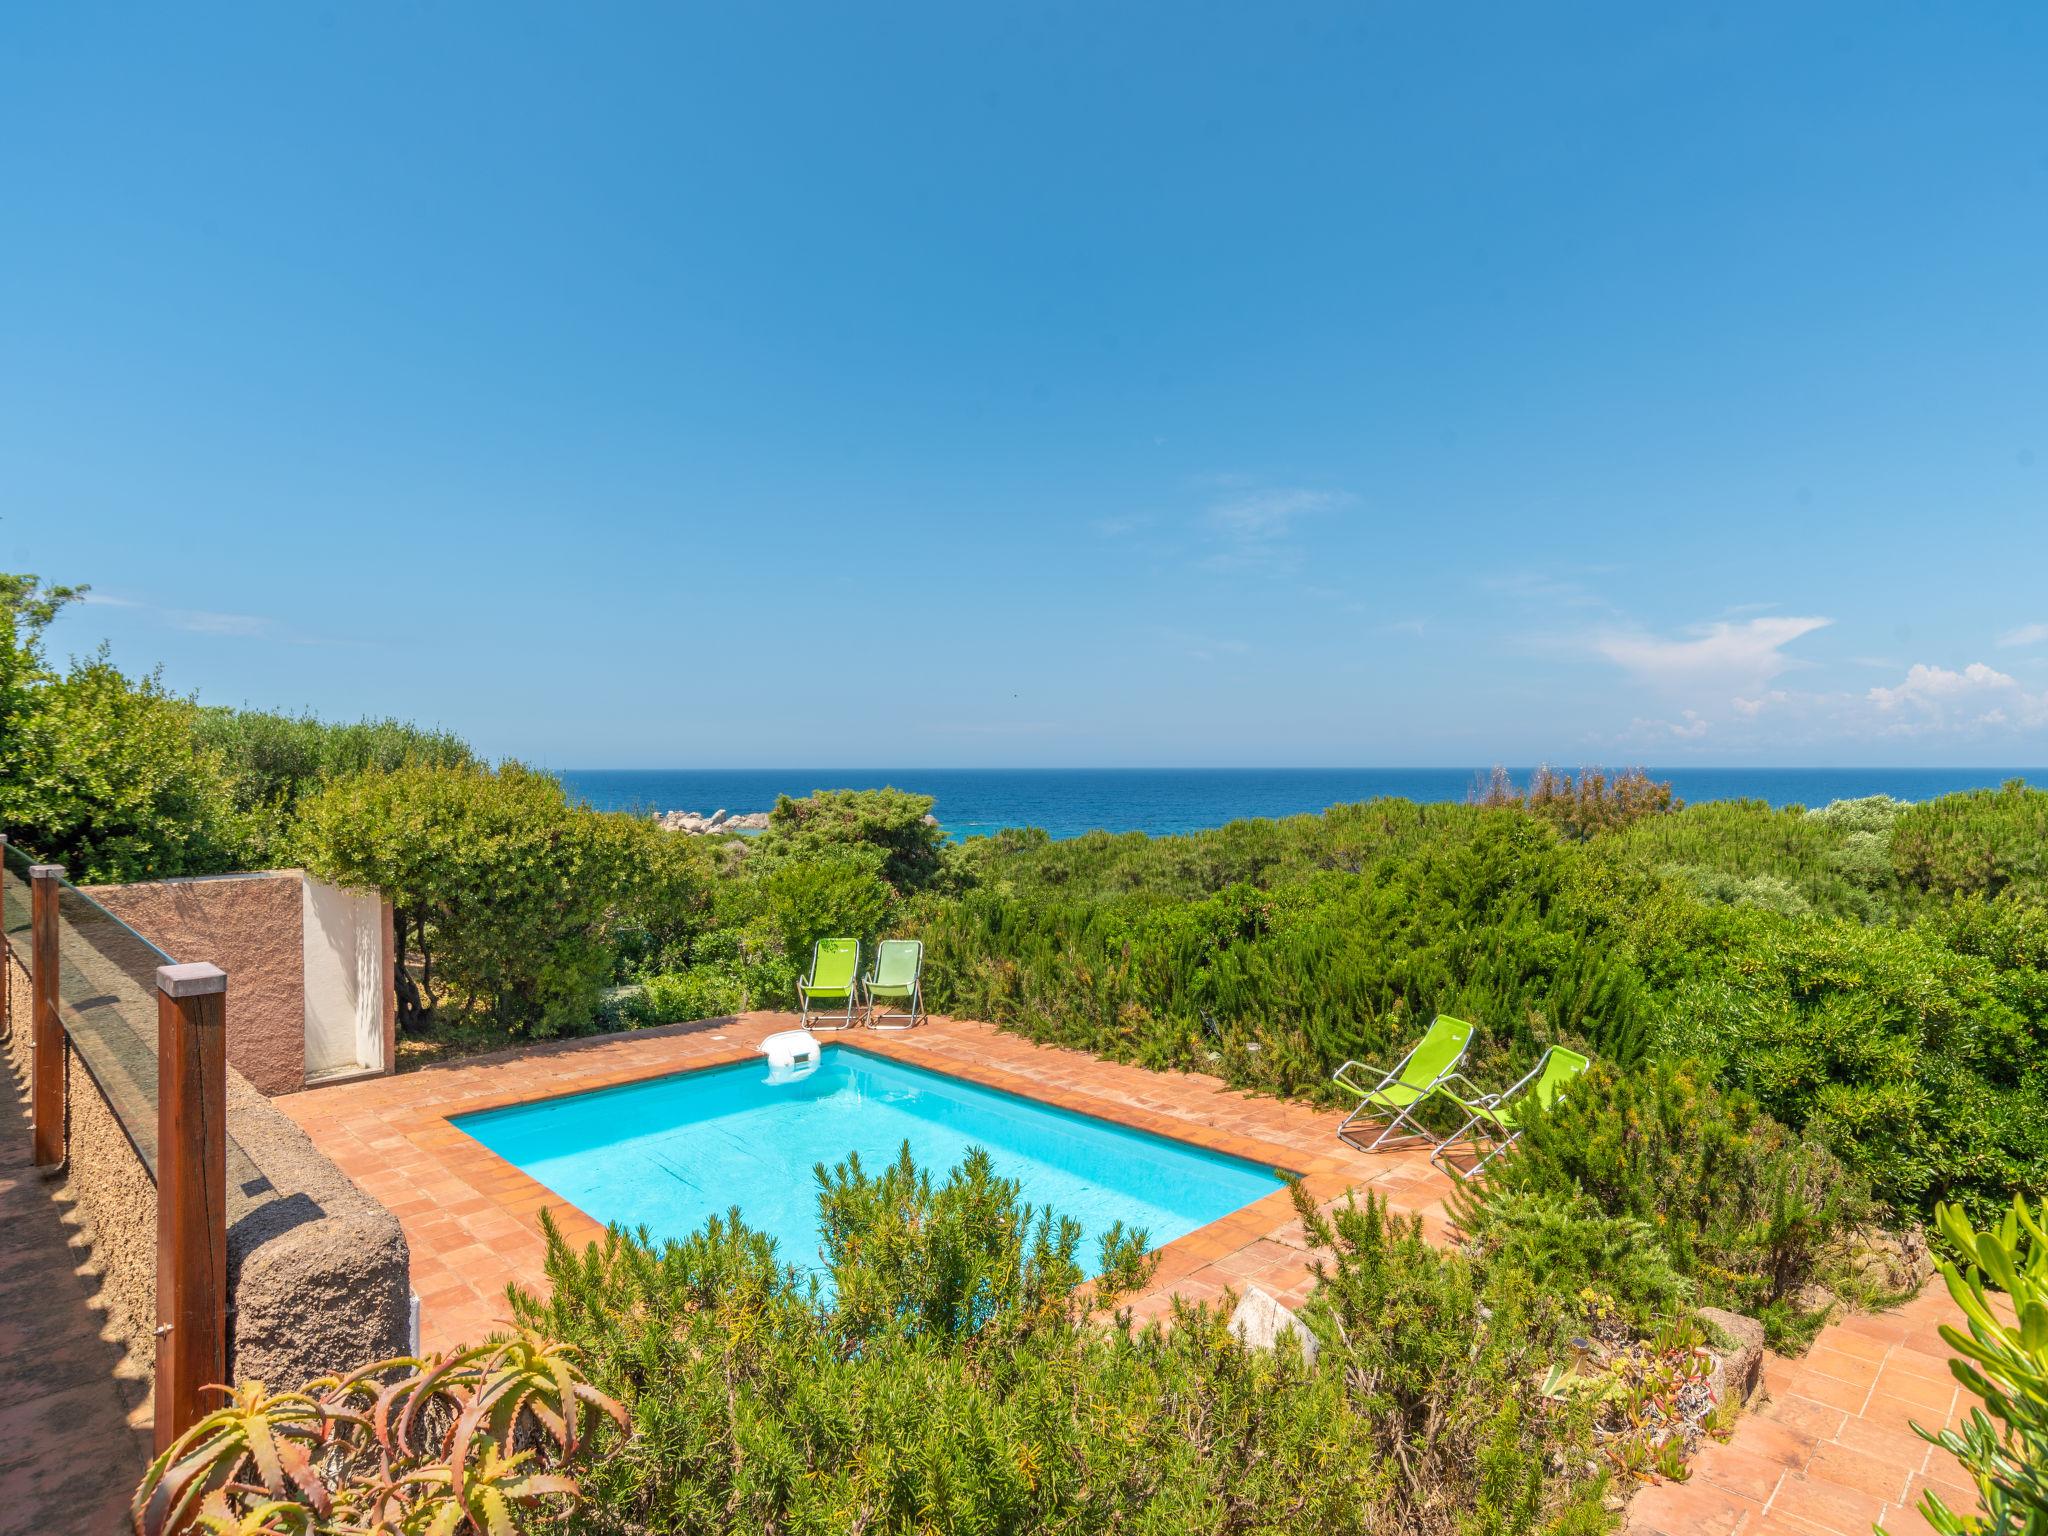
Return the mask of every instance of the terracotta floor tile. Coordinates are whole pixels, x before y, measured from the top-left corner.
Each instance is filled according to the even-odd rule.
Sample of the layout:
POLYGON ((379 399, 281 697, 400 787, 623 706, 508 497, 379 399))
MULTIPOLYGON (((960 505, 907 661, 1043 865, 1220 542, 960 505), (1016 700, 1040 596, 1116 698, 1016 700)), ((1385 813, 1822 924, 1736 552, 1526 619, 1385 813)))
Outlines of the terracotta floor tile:
POLYGON ((1872 1382, 1852 1383, 1804 1366, 1792 1374, 1788 1393, 1813 1399, 1848 1412, 1860 1412, 1871 1395, 1872 1382))
POLYGON ((1894 1502, 1902 1498, 1913 1468, 1894 1461, 1849 1448, 1837 1441, 1820 1445, 1806 1468, 1806 1477, 1836 1484, 1877 1496, 1881 1501, 1894 1502))
POLYGON ((1787 1466, 1780 1460, 1731 1444, 1708 1443, 1698 1452, 1693 1461, 1693 1477, 1737 1496, 1753 1500, 1760 1504, 1766 1502, 1788 1472, 1787 1466))
POLYGON ((1773 1517, 1803 1519, 1839 1536, 1869 1536, 1873 1524, 1886 1506, 1886 1499, 1851 1488, 1801 1477, 1788 1477, 1767 1507, 1773 1517))

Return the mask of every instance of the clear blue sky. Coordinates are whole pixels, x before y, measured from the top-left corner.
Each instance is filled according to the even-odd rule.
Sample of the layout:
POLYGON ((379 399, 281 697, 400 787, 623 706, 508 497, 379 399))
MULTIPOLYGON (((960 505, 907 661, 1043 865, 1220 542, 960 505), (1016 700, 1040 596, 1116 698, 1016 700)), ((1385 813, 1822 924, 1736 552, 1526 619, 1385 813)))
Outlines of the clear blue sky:
POLYGON ((2048 759, 2048 7, 1987 5, 514 5, 12 6, 0 26, 0 565, 97 588, 52 634, 218 703, 414 716, 549 766, 820 764, 2040 763, 2048 759))

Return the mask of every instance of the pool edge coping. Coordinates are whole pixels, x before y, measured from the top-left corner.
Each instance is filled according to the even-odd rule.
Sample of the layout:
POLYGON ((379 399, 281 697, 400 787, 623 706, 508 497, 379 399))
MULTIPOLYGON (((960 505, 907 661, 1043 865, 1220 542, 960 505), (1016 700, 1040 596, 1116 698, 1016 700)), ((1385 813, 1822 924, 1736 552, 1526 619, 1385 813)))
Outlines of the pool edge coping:
MULTIPOLYGON (((1301 1160, 1292 1149, 1109 1099, 1048 1086, 999 1068, 918 1052, 910 1030, 886 1037, 886 1044, 821 1036, 821 1045, 905 1062, 931 1072, 1203 1151, 1218 1153, 1277 1171, 1287 1180, 1282 1186, 1149 1251, 1156 1261, 1152 1277, 1130 1300, 1164 1290, 1216 1259, 1254 1241, 1293 1214, 1296 1185, 1318 1206, 1356 1187, 1351 1180, 1331 1171, 1290 1167, 1301 1160)), ((650 1064, 649 1069, 593 1088, 484 1095, 452 1112, 428 1110, 429 1126, 459 1138, 495 1168, 496 1179, 524 1186, 519 1199, 502 1203, 512 1210, 546 1208, 565 1239, 575 1245, 604 1239, 611 1228, 462 1129, 455 1121, 464 1117, 634 1086, 662 1078, 741 1065, 760 1057, 757 1044, 712 1052, 686 1065, 650 1064)))

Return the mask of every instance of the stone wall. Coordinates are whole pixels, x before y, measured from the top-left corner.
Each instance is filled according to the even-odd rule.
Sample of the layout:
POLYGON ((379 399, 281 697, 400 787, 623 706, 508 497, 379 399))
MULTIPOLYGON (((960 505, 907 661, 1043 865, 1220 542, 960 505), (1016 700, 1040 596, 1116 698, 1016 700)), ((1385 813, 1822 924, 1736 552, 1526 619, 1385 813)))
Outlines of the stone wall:
POLYGON ((265 1187, 229 1191, 228 1274, 235 1312, 229 1328, 235 1377, 291 1385, 407 1352, 409 1345, 409 1251, 397 1218, 344 1175, 261 1093, 230 1070, 228 1130, 261 1176, 265 1187))
POLYGON ((229 974, 228 1057, 231 1066, 267 1095, 294 1092, 305 1086, 306 1005, 301 877, 293 871, 168 880, 129 885, 82 888, 98 903, 180 963, 207 962, 229 974))
MULTIPOLYGON (((397 1219, 342 1174, 258 1089, 231 1066, 227 1083, 230 1168, 228 1245, 230 1374, 283 1387, 406 1352, 409 1345, 409 1253, 397 1219)), ((136 1374, 147 1381, 154 1360, 156 1187, 91 1077, 67 1048, 67 1160, 58 1197, 75 1209, 88 1264, 100 1275, 111 1331, 127 1344, 136 1374)), ((29 981, 10 956, 9 1056, 24 1080, 30 1066, 29 981)), ((278 882, 297 902, 296 882, 278 882)), ((237 1001, 230 982, 229 1029, 237 1001)))
MULTIPOLYGON (((89 1076, 67 1048, 66 1072, 67 1162, 52 1194, 66 1211, 79 1264, 97 1280, 96 1299, 105 1312, 104 1334, 122 1347, 126 1356, 117 1374, 131 1408, 145 1408, 154 1367, 155 1186, 89 1076)), ((32 1053, 29 975, 8 952, 9 1061, 21 1083, 29 1081, 32 1053)))

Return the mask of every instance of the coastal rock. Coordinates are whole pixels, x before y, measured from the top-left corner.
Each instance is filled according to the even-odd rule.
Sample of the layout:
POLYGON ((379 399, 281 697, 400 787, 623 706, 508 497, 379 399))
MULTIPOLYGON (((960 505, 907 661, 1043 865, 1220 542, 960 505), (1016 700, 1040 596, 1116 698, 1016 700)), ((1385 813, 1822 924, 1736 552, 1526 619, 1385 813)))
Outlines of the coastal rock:
POLYGON ((732 814, 723 807, 708 816, 694 811, 672 810, 658 813, 655 819, 664 830, 692 835, 765 830, 769 824, 769 812, 732 814))
POLYGON ((1290 1309, 1256 1285, 1248 1286, 1229 1321, 1228 1328, 1247 1348, 1266 1350, 1274 1348, 1280 1335, 1291 1331, 1297 1335, 1306 1362, 1314 1363, 1319 1347, 1314 1337, 1290 1309))
POLYGON ((1717 1402, 1746 1402, 1761 1384, 1764 1349, 1764 1327, 1758 1320, 1719 1308, 1703 1307, 1696 1309, 1696 1316, 1733 1345, 1727 1349, 1716 1347, 1711 1350, 1715 1363, 1707 1381, 1717 1402))

